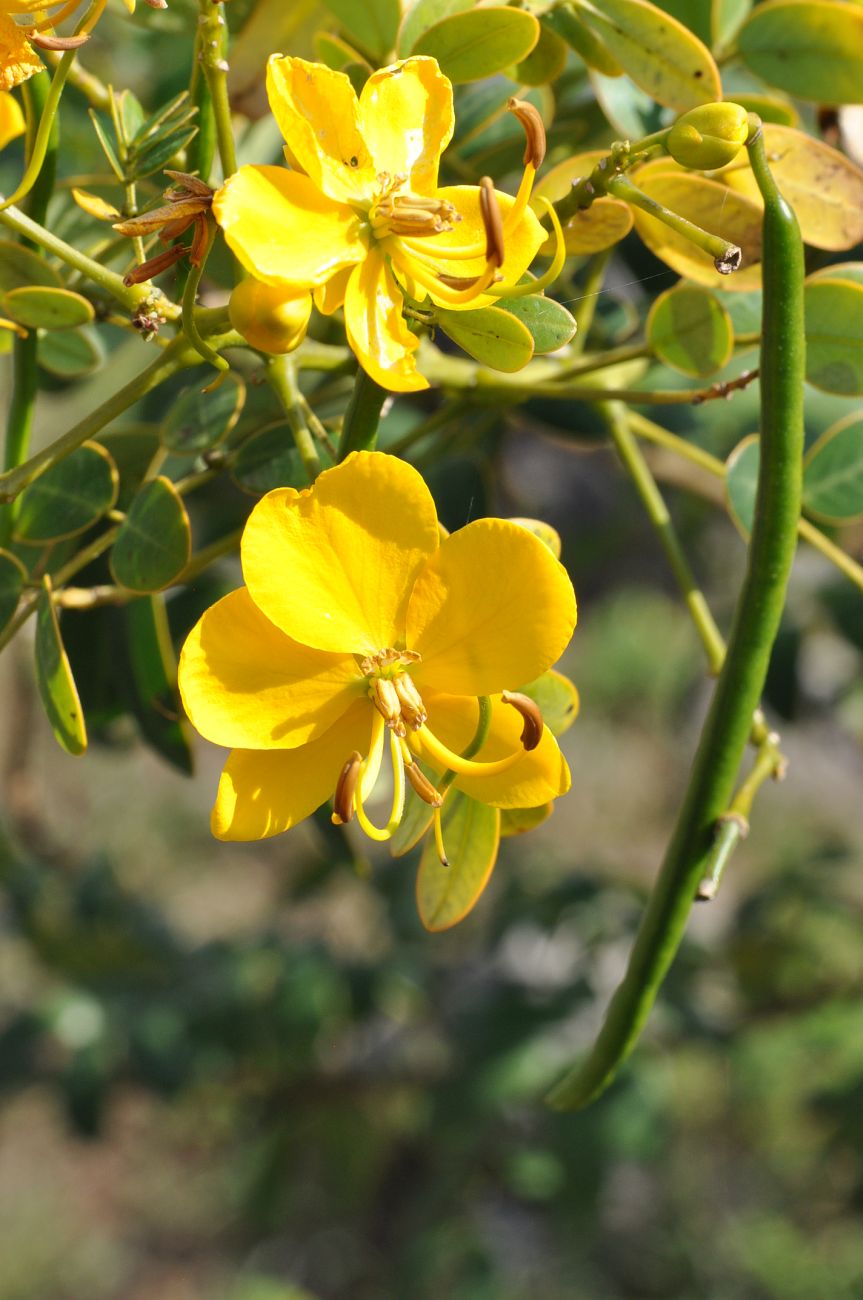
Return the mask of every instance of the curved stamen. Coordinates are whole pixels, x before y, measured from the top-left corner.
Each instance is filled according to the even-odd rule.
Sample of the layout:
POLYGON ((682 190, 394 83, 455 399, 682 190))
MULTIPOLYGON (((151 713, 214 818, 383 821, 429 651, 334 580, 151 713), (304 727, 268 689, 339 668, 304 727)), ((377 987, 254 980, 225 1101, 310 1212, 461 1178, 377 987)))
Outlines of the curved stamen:
POLYGON ((533 295, 541 292, 558 278, 563 268, 567 254, 564 236, 558 216, 552 204, 543 196, 539 196, 537 201, 543 205, 551 221, 556 241, 555 253, 552 262, 543 275, 526 283, 513 286, 491 287, 487 292, 494 297, 503 298, 510 298, 533 295))
POLYGON ((384 734, 386 725, 383 716, 376 711, 373 720, 368 754, 362 765, 359 790, 362 801, 369 798, 379 775, 382 761, 384 734))
POLYGON ((362 780, 358 786, 353 799, 358 823, 365 834, 370 838, 378 842, 385 842, 391 838, 402 819, 405 799, 405 772, 399 737, 390 730, 390 750, 393 772, 393 797, 390 815, 385 828, 378 828, 369 820, 363 805, 362 780))
POLYGON ((525 752, 523 747, 501 759, 483 762, 464 758, 452 751, 424 725, 408 738, 408 745, 412 747, 419 741, 432 760, 443 767, 465 776, 491 776, 507 770, 523 758, 525 752))
POLYGON ((450 865, 444 847, 442 829, 442 817, 440 807, 435 809, 433 821, 435 844, 439 859, 442 866, 447 867, 450 865))
POLYGON ((496 278, 496 267, 492 264, 487 265, 486 269, 470 287, 459 290, 452 289, 435 276, 427 273, 411 255, 406 270, 411 277, 443 304, 457 306, 471 302, 487 291, 496 278))

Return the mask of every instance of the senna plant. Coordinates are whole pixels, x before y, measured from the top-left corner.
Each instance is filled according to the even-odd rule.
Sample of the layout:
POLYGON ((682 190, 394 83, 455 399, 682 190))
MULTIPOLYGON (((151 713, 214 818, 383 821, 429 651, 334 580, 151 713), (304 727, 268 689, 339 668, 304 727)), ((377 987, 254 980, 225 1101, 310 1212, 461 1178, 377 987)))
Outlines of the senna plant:
POLYGON ((191 772, 196 733, 230 751, 215 794, 211 831, 218 840, 259 841, 316 815, 356 847, 363 836, 401 855, 418 849, 417 906, 428 931, 454 927, 480 900, 504 838, 528 831, 546 819, 573 779, 558 741, 578 715, 578 690, 555 666, 574 635, 577 603, 557 532, 542 520, 478 517, 448 533, 428 484, 454 444, 488 461, 507 421, 540 421, 579 454, 588 428, 614 451, 653 528, 716 684, 680 812, 622 979, 593 1050, 553 1090, 552 1105, 577 1108, 601 1093, 638 1038, 697 899, 713 897, 764 781, 784 775, 783 743, 760 704, 798 540, 817 550, 859 597, 863 587, 852 526, 863 517, 863 309, 861 264, 840 258, 863 240, 863 171, 844 150, 842 113, 815 115, 811 105, 853 102, 861 81, 857 10, 819 0, 772 0, 757 6, 660 6, 645 0, 536 0, 475 6, 427 0, 284 6, 274 0, 148 0, 148 8, 0 0, 0 228, 0 320, 7 435, 0 485, 0 643, 33 629, 36 683, 49 725, 63 750, 78 756, 121 715, 134 715, 143 740, 180 773, 191 772), (714 619, 658 483, 656 447, 690 492, 720 498, 748 544, 748 563, 727 637, 714 619), (165 90, 118 85, 110 49, 119 40, 183 46, 183 81, 165 90), (718 398, 749 405, 753 425, 718 459, 678 417, 718 398), (660 266, 664 288, 643 313, 613 294, 626 266, 660 266), (840 416, 818 394, 851 401, 840 416))

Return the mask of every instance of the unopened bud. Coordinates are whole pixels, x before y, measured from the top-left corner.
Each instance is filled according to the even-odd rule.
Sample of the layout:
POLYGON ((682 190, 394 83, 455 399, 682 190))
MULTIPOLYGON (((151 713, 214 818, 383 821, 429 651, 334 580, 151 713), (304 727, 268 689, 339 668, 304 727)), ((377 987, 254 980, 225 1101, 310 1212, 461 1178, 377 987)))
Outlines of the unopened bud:
POLYGON ((286 354, 297 348, 305 336, 312 308, 312 298, 310 292, 291 290, 248 278, 241 281, 233 290, 229 302, 229 316, 233 326, 256 350, 274 355, 286 354))
POLYGON ((730 102, 719 102, 699 106, 682 115, 671 128, 666 139, 667 151, 675 161, 686 168, 702 170, 713 170, 723 167, 732 161, 746 142, 750 128, 748 111, 740 105, 730 102))
POLYGON ((486 233, 486 260, 499 267, 503 264, 505 254, 503 222, 492 180, 484 176, 480 182, 480 210, 486 233))
POLYGON ((355 750, 344 765, 337 782, 334 798, 334 811, 332 815, 332 822, 337 825, 349 823, 354 815, 355 799, 355 794, 362 762, 362 756, 355 750))
POLYGON ((426 777, 415 761, 405 767, 407 777, 415 793, 425 802, 433 807, 440 807, 443 802, 443 797, 437 789, 426 777))
POLYGON ((503 691, 501 697, 503 702, 514 707, 523 719, 524 724, 520 739, 525 750, 529 752, 537 747, 540 742, 543 733, 544 723, 541 711, 535 701, 523 693, 503 691))
POLYGON ((546 134, 542 118, 535 106, 526 101, 511 97, 507 102, 506 107, 518 120, 524 130, 526 138, 525 152, 523 162, 526 167, 529 163, 537 170, 544 160, 546 149, 546 134))

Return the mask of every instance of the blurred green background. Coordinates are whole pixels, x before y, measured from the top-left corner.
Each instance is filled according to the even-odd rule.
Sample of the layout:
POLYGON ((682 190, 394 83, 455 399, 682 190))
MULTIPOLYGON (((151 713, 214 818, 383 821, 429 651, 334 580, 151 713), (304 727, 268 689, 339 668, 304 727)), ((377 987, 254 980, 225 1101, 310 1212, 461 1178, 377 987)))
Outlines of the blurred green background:
MULTIPOLYGON (((767 701, 791 763, 785 785, 766 789, 716 902, 699 906, 643 1042, 611 1091, 587 1112, 560 1117, 543 1108, 542 1093, 591 1041, 622 968, 683 789, 708 691, 698 644, 635 499, 583 411, 533 404, 417 449, 449 528, 482 514, 537 515, 558 527, 580 603, 580 624, 563 666, 581 688, 582 716, 562 743, 573 769, 573 790, 534 834, 505 842, 491 886, 468 921, 443 936, 423 933, 413 904, 414 857, 397 861, 314 820, 282 839, 246 846, 215 843, 207 824, 222 754, 198 743, 195 776, 185 780, 143 744, 130 710, 100 710, 99 688, 111 679, 112 630, 89 615, 66 615, 63 632, 90 699, 94 745, 80 761, 60 754, 36 702, 26 637, 0 660, 2 838, 0 854, 0 1300, 624 1300, 859 1300, 863 1295, 863 884, 862 617, 859 596, 812 553, 800 553, 767 701)), ((108 13, 92 44, 92 67, 155 107, 184 85, 195 6, 173 0, 168 15, 108 13)), ((723 627, 743 568, 744 546, 723 513, 687 491, 669 491, 676 521, 723 627)), ((630 239, 614 259, 593 342, 624 343, 642 323, 652 297, 676 278, 630 239)), ((47 437, 141 363, 141 342, 101 328, 114 362, 80 389, 62 386, 42 399, 38 422, 47 437)), ((732 401, 668 414, 668 424, 722 456, 755 427, 756 385, 732 401)), ((579 149, 610 139, 576 74, 559 95, 558 136, 577 129, 579 149)), ((224 561, 168 606, 178 641, 206 602, 240 582, 237 563, 224 561)), ((94 143, 82 102, 69 91, 64 104, 65 175, 90 165, 94 143)), ((199 537, 240 508, 223 484, 197 508, 199 537)), ((820 431, 848 405, 811 395, 812 432, 820 431)), ((145 403, 141 419, 161 420, 171 396, 162 390, 145 403)), ((405 431, 398 406, 384 427, 383 444, 405 431)), ((21 165, 14 147, 3 154, 2 187, 21 165)), ((656 456, 657 475, 680 480, 679 468, 656 456)), ((274 148, 268 124, 251 127, 274 148)))

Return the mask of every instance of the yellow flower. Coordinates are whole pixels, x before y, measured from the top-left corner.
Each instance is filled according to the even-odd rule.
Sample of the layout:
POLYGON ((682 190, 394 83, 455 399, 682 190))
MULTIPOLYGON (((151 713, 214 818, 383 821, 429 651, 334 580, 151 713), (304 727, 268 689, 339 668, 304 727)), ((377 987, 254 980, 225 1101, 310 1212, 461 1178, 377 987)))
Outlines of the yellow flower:
MULTIPOLYGON (((75 36, 63 37, 54 34, 54 27, 73 15, 80 7, 81 0, 0 0, 0 91, 8 90, 44 70, 44 65, 32 47, 56 50, 74 49, 85 43, 104 9, 106 0, 94 0, 75 36), (15 21, 16 17, 27 20, 20 24, 15 21)), ((145 0, 151 8, 167 8, 167 0, 145 0)), ((127 9, 133 13, 136 0, 125 0, 127 9)))
POLYGON ((537 132, 517 198, 495 191, 489 180, 478 186, 438 187, 438 163, 454 129, 452 87, 433 58, 414 57, 371 74, 358 99, 347 75, 301 59, 274 55, 268 63, 267 86, 270 105, 284 136, 290 170, 274 166, 243 166, 216 194, 213 210, 235 255, 256 280, 298 291, 313 289, 317 308, 328 315, 343 305, 348 341, 367 373, 388 390, 409 391, 428 387, 413 358, 419 342, 403 318, 404 296, 454 309, 485 306, 520 279, 547 235, 527 204, 538 160, 537 132))
POLYGON ((0 149, 16 137, 24 133, 26 127, 23 113, 15 98, 9 93, 5 91, 0 91, 0 149))
POLYGON ((509 692, 541 675, 563 652, 576 622, 575 597, 566 571, 541 541, 516 523, 480 518, 442 540, 433 501, 420 473, 394 456, 360 451, 319 476, 313 488, 300 492, 286 487, 270 492, 253 509, 243 535, 241 553, 245 585, 210 608, 192 631, 182 651, 178 678, 187 715, 204 738, 232 749, 223 772, 212 817, 213 834, 223 840, 256 840, 286 831, 333 797, 336 821, 356 820, 373 839, 389 840, 403 818, 406 781, 434 810, 439 844, 441 794, 421 772, 455 772, 453 787, 494 808, 526 808, 546 804, 569 789, 569 771, 553 736, 530 700, 509 692), (364 807, 379 776, 387 736, 394 779, 393 807, 385 827, 371 823, 364 807), (486 739, 472 759, 459 756, 474 740, 481 711, 490 719, 486 739))

